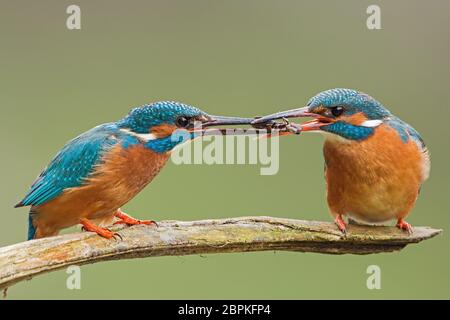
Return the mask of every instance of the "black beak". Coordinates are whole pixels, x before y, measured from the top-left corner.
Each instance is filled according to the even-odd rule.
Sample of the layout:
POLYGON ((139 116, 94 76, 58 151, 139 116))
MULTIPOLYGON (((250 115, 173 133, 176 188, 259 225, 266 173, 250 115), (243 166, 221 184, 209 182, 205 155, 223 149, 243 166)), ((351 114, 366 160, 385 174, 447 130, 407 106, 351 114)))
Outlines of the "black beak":
POLYGON ((301 108, 293 109, 276 113, 255 119, 252 121, 251 125, 261 124, 269 122, 273 120, 286 118, 307 117, 317 117, 317 114, 312 113, 308 112, 309 108, 310 107, 303 107, 301 108))
POLYGON ((231 125, 250 125, 254 119, 252 118, 229 117, 225 116, 212 116, 210 115, 206 121, 202 123, 203 128, 204 127, 220 126, 231 125))
POLYGON ((201 127, 197 128, 195 126, 188 131, 200 133, 200 132, 204 135, 253 135, 262 133, 263 134, 267 133, 267 129, 259 130, 251 127, 246 129, 240 128, 229 128, 217 127, 219 126, 246 125, 250 125, 255 118, 245 118, 235 117, 221 116, 207 115, 197 119, 197 120, 201 122, 201 127))

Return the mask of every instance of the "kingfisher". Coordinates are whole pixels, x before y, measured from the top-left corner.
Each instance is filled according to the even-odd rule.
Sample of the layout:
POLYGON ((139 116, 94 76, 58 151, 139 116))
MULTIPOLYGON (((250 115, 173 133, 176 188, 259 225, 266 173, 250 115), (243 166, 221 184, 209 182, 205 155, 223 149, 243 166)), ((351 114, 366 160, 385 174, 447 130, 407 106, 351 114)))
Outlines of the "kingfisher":
POLYGON ((328 208, 338 228, 345 234, 346 228, 345 216, 358 223, 376 225, 395 219, 397 227, 410 233, 414 232, 411 226, 405 219, 413 208, 418 197, 422 185, 429 175, 430 169, 430 158, 426 145, 418 132, 411 126, 394 115, 377 100, 365 93, 350 89, 338 88, 324 91, 311 98, 305 107, 297 108, 254 119, 253 125, 259 127, 273 120, 300 117, 309 117, 314 118, 300 125, 296 124, 296 129, 283 134, 306 132, 318 132, 323 134, 325 138, 323 149, 325 161, 325 174, 328 208))
POLYGON ((25 197, 15 207, 30 206, 29 219, 28 240, 57 235, 61 229, 80 224, 84 230, 94 232, 105 238, 116 238, 121 236, 102 226, 109 225, 115 220, 115 224, 134 225, 138 224, 155 225, 153 220, 137 220, 119 209, 128 202, 153 180, 168 160, 172 149, 183 142, 200 136, 208 132, 213 135, 224 134, 224 130, 206 130, 212 126, 249 124, 253 119, 247 118, 212 116, 197 108, 182 103, 162 101, 134 108, 122 119, 116 122, 101 124, 71 140, 61 149, 34 182, 25 197))

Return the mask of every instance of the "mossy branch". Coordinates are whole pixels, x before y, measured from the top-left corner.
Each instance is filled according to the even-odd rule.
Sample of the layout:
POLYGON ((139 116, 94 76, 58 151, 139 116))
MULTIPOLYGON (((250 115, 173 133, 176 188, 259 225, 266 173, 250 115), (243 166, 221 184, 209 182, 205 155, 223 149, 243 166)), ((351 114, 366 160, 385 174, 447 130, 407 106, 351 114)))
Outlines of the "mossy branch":
POLYGON ((243 217, 223 219, 185 222, 181 221, 164 221, 159 223, 159 227, 141 225, 130 227, 119 227, 115 228, 123 237, 122 241, 108 240, 88 232, 72 234, 35 240, 0 248, 0 289, 4 289, 20 281, 31 278, 37 275, 56 270, 72 265, 80 265, 108 260, 149 257, 154 256, 172 256, 197 254, 277 250, 337 254, 368 254, 400 250, 410 243, 416 243, 439 234, 441 230, 424 227, 416 227, 412 235, 393 227, 377 227, 349 225, 347 236, 343 236, 332 223, 268 217, 243 217))

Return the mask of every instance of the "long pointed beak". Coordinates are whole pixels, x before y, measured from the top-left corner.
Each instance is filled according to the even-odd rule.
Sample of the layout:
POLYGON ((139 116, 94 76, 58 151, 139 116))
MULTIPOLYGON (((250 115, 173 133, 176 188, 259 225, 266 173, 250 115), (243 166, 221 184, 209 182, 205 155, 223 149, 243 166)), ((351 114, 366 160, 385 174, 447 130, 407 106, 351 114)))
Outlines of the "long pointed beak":
POLYGON ((247 118, 235 117, 223 116, 207 115, 201 122, 201 127, 194 127, 189 130, 191 133, 195 133, 205 135, 253 135, 261 133, 267 133, 267 130, 260 130, 250 127, 245 129, 240 127, 230 128, 224 128, 218 126, 246 125, 250 125, 254 118, 247 118))
POLYGON ((293 109, 276 113, 262 117, 258 118, 253 121, 252 122, 253 126, 255 124, 259 124, 268 122, 272 120, 280 119, 285 118, 308 117, 316 117, 319 115, 312 113, 308 112, 308 107, 303 107, 301 108, 293 109))
POLYGON ((229 117, 227 116, 212 116, 210 115, 208 120, 207 121, 202 123, 203 128, 204 127, 221 126, 228 125, 250 125, 254 119, 252 118, 229 117))

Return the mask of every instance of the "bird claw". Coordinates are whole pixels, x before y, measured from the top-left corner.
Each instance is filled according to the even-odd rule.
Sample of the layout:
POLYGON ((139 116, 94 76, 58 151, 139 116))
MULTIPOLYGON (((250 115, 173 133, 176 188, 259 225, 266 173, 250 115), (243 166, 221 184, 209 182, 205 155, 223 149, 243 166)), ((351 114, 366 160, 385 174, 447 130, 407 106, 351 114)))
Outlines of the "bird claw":
POLYGON ((402 230, 403 230, 407 231, 409 235, 413 234, 413 227, 409 223, 402 219, 398 219, 396 226, 398 228, 402 230))
POLYGON ((347 236, 347 231, 345 222, 342 217, 341 215, 337 215, 334 221, 334 222, 342 233, 343 233, 344 236, 347 236))
POLYGON ((141 221, 141 224, 150 225, 156 225, 154 226, 159 227, 158 223, 156 221, 152 220, 145 220, 141 221))
POLYGON ((106 238, 111 238, 117 241, 119 241, 117 240, 123 241, 123 239, 122 235, 116 232, 114 232, 109 228, 102 228, 105 230, 109 232, 110 234, 110 236, 106 238))
POLYGON ((156 222, 152 220, 142 220, 136 219, 123 212, 119 209, 115 212, 115 217, 119 219, 118 221, 114 222, 113 226, 114 225, 123 224, 129 225, 127 226, 143 224, 146 225, 152 225, 158 226, 156 222))
POLYGON ((97 233, 98 235, 107 239, 109 239, 113 238, 115 240, 119 240, 117 239, 123 240, 122 236, 118 233, 114 232, 107 228, 100 227, 92 223, 90 220, 86 219, 81 219, 80 223, 82 224, 82 230, 97 233))
POLYGON ((113 225, 125 224, 129 226, 134 225, 144 224, 145 225, 156 225, 154 226, 158 227, 158 225, 155 221, 151 220, 139 220, 135 219, 133 220, 119 220, 115 222, 114 223, 113 225))
POLYGON ((117 241, 120 239, 120 241, 123 241, 123 237, 118 233, 117 232, 113 233, 113 234, 112 238, 117 241))
POLYGON ((119 233, 111 231, 111 230, 107 228, 103 228, 102 230, 98 231, 97 230, 97 235, 98 234, 103 237, 107 239, 113 239, 117 241, 123 241, 123 238, 119 233))

